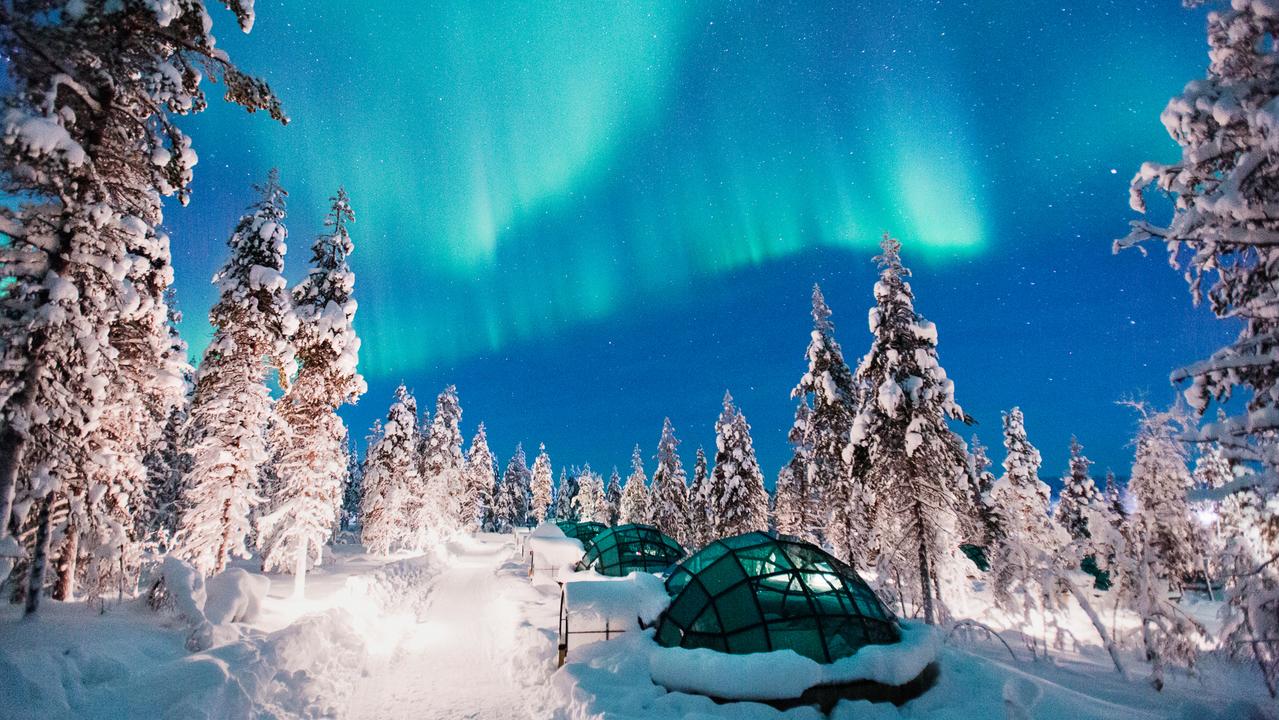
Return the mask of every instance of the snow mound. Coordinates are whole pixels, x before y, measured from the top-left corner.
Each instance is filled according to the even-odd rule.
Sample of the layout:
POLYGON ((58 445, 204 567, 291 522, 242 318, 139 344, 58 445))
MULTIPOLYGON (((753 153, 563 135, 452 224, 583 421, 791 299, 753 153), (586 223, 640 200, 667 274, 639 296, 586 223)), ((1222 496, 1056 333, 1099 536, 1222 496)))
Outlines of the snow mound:
POLYGON ((938 657, 942 639, 936 629, 921 623, 905 622, 902 626, 902 641, 889 645, 867 645, 852 655, 828 664, 819 663, 790 650, 737 655, 705 649, 667 648, 653 644, 649 654, 651 674, 655 682, 670 689, 736 700, 762 700, 796 698, 812 687, 862 681, 898 686, 911 682, 938 657))
POLYGON ((270 579, 265 576, 250 573, 240 568, 232 568, 206 581, 204 612, 206 618, 210 623, 217 624, 251 622, 257 619, 261 609, 262 603, 270 588, 270 579))
POLYGON ((588 575, 590 579, 570 580, 564 583, 565 602, 576 629, 584 620, 587 624, 603 626, 606 620, 613 629, 638 629, 637 620, 647 625, 655 621, 671 602, 661 579, 651 573, 633 572, 621 579, 590 573, 579 573, 575 575, 588 575))
POLYGON ((526 548, 531 555, 534 568, 548 568, 560 573, 566 572, 584 557, 585 550, 583 544, 577 539, 567 537, 555 524, 542 524, 528 537, 526 548))

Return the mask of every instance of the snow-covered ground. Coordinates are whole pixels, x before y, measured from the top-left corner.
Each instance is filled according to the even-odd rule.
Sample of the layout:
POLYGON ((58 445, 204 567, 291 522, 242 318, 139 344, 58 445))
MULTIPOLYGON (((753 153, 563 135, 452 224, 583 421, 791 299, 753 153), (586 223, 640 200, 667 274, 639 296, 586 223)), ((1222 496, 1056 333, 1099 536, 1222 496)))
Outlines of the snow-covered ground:
MULTIPOLYGON (((0 607, 0 718, 290 718, 544 720, 713 718, 811 720, 821 716, 814 708, 780 711, 759 703, 716 704, 703 696, 668 691, 653 681, 654 644, 648 631, 631 631, 611 641, 572 646, 565 668, 555 667, 559 587, 527 578, 527 565, 508 536, 485 535, 456 541, 436 557, 375 558, 352 546, 336 546, 332 560, 309 577, 306 601, 292 599, 289 578, 275 577, 258 614, 245 622, 218 626, 213 648, 193 653, 185 647, 191 627, 175 614, 154 613, 138 600, 108 605, 105 614, 82 603, 48 603, 37 621, 23 620, 15 607, 0 607)), ((1072 718, 1214 720, 1279 717, 1249 668, 1207 658, 1196 676, 1174 675, 1160 694, 1143 681, 1141 665, 1132 659, 1133 680, 1115 675, 1104 652, 1080 635, 1080 644, 1053 650, 1051 661, 1033 661, 1017 633, 1004 632, 1016 656, 981 634, 951 637, 941 651, 942 676, 932 690, 902 707, 843 702, 831 713, 833 718, 1009 718, 1006 697, 1038 719, 1072 718)))

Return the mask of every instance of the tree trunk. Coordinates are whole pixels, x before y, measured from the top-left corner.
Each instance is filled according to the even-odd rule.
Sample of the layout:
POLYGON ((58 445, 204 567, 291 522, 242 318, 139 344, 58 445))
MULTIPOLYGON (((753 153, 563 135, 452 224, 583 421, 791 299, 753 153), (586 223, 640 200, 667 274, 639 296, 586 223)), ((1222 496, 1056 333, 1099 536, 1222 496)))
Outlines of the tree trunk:
POLYGON ((57 574, 52 594, 53 598, 62 601, 68 601, 72 599, 75 591, 75 578, 77 571, 79 544, 79 531, 74 525, 69 523, 66 530, 66 535, 60 549, 56 569, 57 574))
POLYGON ((8 422, 0 433, 0 538, 7 536, 10 532, 12 513, 17 487, 17 471, 22 461, 26 446, 26 437, 14 428, 12 422, 8 422))
POLYGON ((51 535, 52 493, 41 500, 38 513, 34 552, 28 570, 28 586, 26 594, 24 613, 27 617, 37 613, 43 590, 44 580, 50 547, 51 535))
POLYGON ((932 577, 926 545, 920 537, 918 541, 918 567, 920 578, 921 602, 925 624, 932 625, 937 624, 935 613, 932 590, 932 577))
POLYGON ((296 554, 294 571, 293 592, 293 597, 300 600, 304 598, 307 564, 308 542, 306 537, 302 536, 299 540, 296 554))

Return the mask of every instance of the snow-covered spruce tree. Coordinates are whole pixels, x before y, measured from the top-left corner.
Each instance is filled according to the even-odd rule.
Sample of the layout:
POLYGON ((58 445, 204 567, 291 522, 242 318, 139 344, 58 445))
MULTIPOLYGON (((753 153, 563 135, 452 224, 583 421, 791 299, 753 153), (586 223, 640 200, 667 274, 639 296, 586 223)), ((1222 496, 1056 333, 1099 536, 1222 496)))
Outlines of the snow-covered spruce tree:
POLYGON ((580 521, 607 523, 607 500, 603 480, 601 476, 590 469, 589 464, 584 467, 579 475, 579 486, 578 491, 573 501, 580 521))
POLYGON ((1105 501, 1088 471, 1092 463, 1083 453, 1083 447, 1073 435, 1071 441, 1068 471, 1063 478, 1063 486, 1060 492, 1058 503, 1054 510, 1054 520, 1066 530, 1073 540, 1083 540, 1089 537, 1087 508, 1095 505, 1099 506, 1105 501))
POLYGON ((794 422, 787 436, 792 446, 792 457, 779 473, 775 494, 774 519, 777 531, 782 534, 801 538, 810 542, 817 542, 825 519, 810 477, 813 466, 810 433, 812 411, 806 398, 801 398, 796 410, 794 422))
POLYGON ((578 517, 576 508, 573 501, 579 490, 579 483, 576 468, 572 473, 562 466, 557 486, 554 516, 556 520, 576 521, 578 517))
MULTIPOLYGON (((160 230, 162 197, 175 195, 185 203, 195 155, 188 139, 173 123, 174 117, 204 109, 203 78, 225 81, 228 101, 286 120, 266 85, 241 73, 214 43, 203 1, 196 0, 160 11, 145 3, 62 3, 49 0, 0 7, 0 42, 9 76, 0 149, 0 189, 21 203, 0 209, 0 231, 7 239, 0 251, 0 275, 6 279, 0 310, 0 555, 16 555, 9 529, 25 523, 12 510, 36 507, 39 519, 59 518, 59 526, 34 533, 47 540, 61 534, 62 555, 81 546, 99 568, 114 568, 126 561, 133 517, 146 482, 140 459, 159 432, 180 386, 167 353, 164 292, 172 280, 168 237, 160 230), (52 502, 72 513, 44 512, 52 502)), ((251 11, 234 1, 243 29, 250 25, 251 11)), ((58 588, 69 592, 71 578, 62 576, 58 588)), ((34 612, 41 592, 27 596, 34 612)), ((74 557, 61 565, 75 570, 74 557)))
POLYGON ((1266 507, 1268 501, 1254 488, 1231 494, 1221 502, 1220 525, 1223 545, 1219 562, 1224 577, 1229 578, 1225 593, 1226 612, 1220 634, 1221 645, 1231 657, 1257 663, 1272 698, 1279 690, 1279 651, 1271 639, 1279 637, 1279 567, 1267 560, 1279 554, 1279 543, 1269 530, 1268 516, 1275 511, 1266 507))
POLYGON ((650 523, 683 545, 689 543, 688 522, 688 492, 686 475, 677 451, 678 444, 671 421, 665 418, 657 456, 657 466, 654 472, 649 504, 650 523))
POLYGON ((484 521, 491 509, 493 498, 491 494, 497 480, 497 462, 488 445, 485 425, 481 422, 476 433, 472 439, 468 451, 464 472, 466 481, 467 495, 461 505, 464 516, 465 527, 472 530, 482 529, 484 521))
POLYGON ((182 445, 182 434, 186 426, 189 398, 172 409, 160 436, 150 449, 144 461, 147 469, 146 509, 147 515, 143 519, 143 537, 150 538, 166 547, 176 529, 178 505, 183 479, 188 472, 189 457, 182 445))
POLYGON ((1214 444, 1203 449, 1196 461, 1193 477, 1193 490, 1208 497, 1190 503, 1190 509, 1203 529, 1204 545, 1202 551, 1205 580, 1209 582, 1220 577, 1219 561, 1225 549, 1225 538, 1221 524, 1222 502, 1212 493, 1234 480, 1234 473, 1230 463, 1219 445, 1214 444))
POLYGON ((419 441, 417 427, 416 401, 402 383, 397 389, 379 437, 368 449, 363 474, 363 499, 361 507, 361 538, 366 549, 372 554, 384 554, 401 549, 413 549, 419 546, 420 529, 410 524, 417 512, 410 499, 421 491, 416 450, 419 441))
POLYGON ((1169 598, 1181 589, 1184 579, 1194 573, 1202 540, 1190 512, 1186 495, 1192 483, 1182 437, 1191 426, 1186 413, 1179 408, 1156 413, 1139 403, 1132 404, 1143 415, 1136 441, 1136 456, 1128 487, 1135 508, 1127 523, 1124 541, 1109 568, 1124 604, 1140 619, 1140 636, 1147 661, 1152 665, 1151 683, 1161 690, 1167 664, 1192 666, 1198 653, 1196 639, 1205 636, 1204 628, 1169 598))
MULTIPOLYGON (((991 489, 992 502, 1002 518, 1001 533, 990 554, 991 584, 997 606, 1004 610, 1021 616, 1027 628, 1032 627, 1036 614, 1050 612, 1058 607, 1055 577, 1056 557, 1069 541, 1063 527, 1050 520, 1051 489, 1039 477, 1042 456, 1028 438, 1022 411, 1016 407, 1003 415, 1004 449, 1003 474, 991 489)), ((1034 642, 1032 633, 1027 631, 1028 642, 1034 642)))
POLYGON ((978 520, 976 529, 979 533, 970 539, 982 547, 988 547, 995 542, 1000 532, 1000 516, 992 501, 991 494, 996 478, 990 469, 992 464, 988 456, 986 448, 974 433, 970 441, 968 456, 968 474, 969 490, 978 520))
MULTIPOLYGON (((880 582, 895 585, 895 593, 914 595, 926 623, 940 623, 947 614, 940 594, 952 592, 963 561, 955 556, 974 513, 965 493, 967 460, 964 444, 946 425, 949 419, 971 422, 954 399, 954 387, 937 360, 937 327, 915 312, 908 270, 901 263, 899 242, 885 234, 878 259, 881 274, 874 290, 877 305, 870 311, 869 324, 874 339, 854 378, 867 394, 855 417, 844 457, 870 499, 866 508, 869 525, 868 546, 877 553, 880 582)), ((852 546, 835 547, 840 556, 851 557, 852 546)))
POLYGON ((860 512, 849 509, 860 502, 843 453, 857 408, 858 394, 852 373, 835 338, 831 314, 819 287, 815 283, 812 293, 813 327, 806 353, 808 369, 792 392, 792 398, 802 399, 812 410, 802 418, 797 413, 796 424, 791 430, 792 443, 801 443, 808 448, 805 458, 808 463, 806 479, 814 498, 814 508, 823 508, 820 529, 829 543, 844 557, 848 557, 848 547, 856 542, 850 537, 854 525, 859 525, 860 512))
POLYGON ((1073 597, 1092 624, 1118 672, 1127 678, 1127 671, 1117 646, 1088 595, 1071 579, 1085 555, 1097 555, 1100 564, 1113 555, 1113 547, 1105 538, 1114 530, 1104 519, 1102 506, 1093 503, 1082 507, 1088 527, 1097 532, 1093 537, 1073 540, 1064 527, 1049 517, 1050 489, 1038 477, 1041 460, 1038 450, 1029 442, 1021 409, 1014 408, 1003 416, 1005 450, 1004 475, 991 487, 990 496, 999 518, 999 530, 990 549, 991 583, 997 606, 1004 611, 1021 616, 1027 645, 1037 656, 1041 646, 1032 629, 1037 616, 1042 629, 1042 649, 1045 655, 1050 644, 1048 625, 1064 607, 1067 597, 1073 597))
POLYGON ((711 514, 712 509, 710 495, 710 478, 707 459, 703 448, 699 446, 695 458, 693 481, 689 489, 688 498, 689 513, 688 524, 690 546, 695 547, 702 547, 715 539, 711 514))
POLYGON ((552 465, 544 444, 539 444, 539 453, 534 462, 530 486, 531 494, 531 512, 533 521, 538 524, 545 522, 550 516, 554 499, 554 483, 552 465))
MULTIPOLYGON (((1208 15, 1209 66, 1205 77, 1191 81, 1164 109, 1160 120, 1181 149, 1181 160, 1170 164, 1146 162, 1132 180, 1130 204, 1138 213, 1147 211, 1143 191, 1151 185, 1174 197, 1174 214, 1166 226, 1138 220, 1127 237, 1115 243, 1116 250, 1153 240, 1165 243, 1171 264, 1184 272, 1195 304, 1205 300, 1217 317, 1243 322, 1237 339, 1204 360, 1173 372, 1173 382, 1189 382, 1184 396, 1202 417, 1214 400, 1223 409, 1231 398, 1243 399, 1244 412, 1200 427, 1199 440, 1220 443, 1231 463, 1254 466, 1212 494, 1219 497, 1255 486, 1260 497, 1267 499, 1257 519, 1268 537, 1279 537, 1279 504, 1271 501, 1279 489, 1279 360, 1279 213, 1273 212, 1279 169, 1274 150, 1275 125, 1274 104, 1279 95, 1279 45, 1272 41, 1279 33, 1279 16, 1269 2, 1235 2, 1208 15)), ((1279 674, 1279 639, 1258 638, 1270 660, 1261 660, 1272 693, 1279 674)), ((1279 608, 1279 593, 1250 585, 1260 595, 1246 599, 1243 606, 1279 608)), ((1269 568, 1279 562, 1279 552, 1258 564, 1269 568)))
POLYGON ((345 448, 346 469, 343 480, 343 491, 338 530, 343 531, 349 531, 358 526, 360 513, 359 508, 362 495, 362 469, 357 450, 350 438, 350 434, 348 429, 348 437, 345 448))
POLYGON ((1106 515, 1112 525, 1119 528, 1127 521, 1128 513, 1124 501, 1123 491, 1120 486, 1113 471, 1108 470, 1105 482, 1105 492, 1106 515))
POLYGON ((445 533, 463 527, 463 507, 468 501, 468 487, 463 475, 465 460, 462 449, 463 439, 460 427, 462 413, 455 386, 449 385, 438 395, 434 415, 429 428, 423 435, 420 452, 420 470, 429 500, 430 514, 437 529, 445 533))
POLYGON ((196 374, 187 438, 192 455, 191 470, 184 484, 174 551, 206 575, 220 572, 231 555, 247 555, 251 510, 260 501, 255 487, 260 465, 268 459, 264 433, 274 410, 264 371, 268 364, 276 370, 281 386, 287 388, 295 363, 291 338, 299 326, 282 273, 287 234, 284 224, 286 195, 274 170, 263 185, 256 187, 261 197, 239 221, 228 242, 232 256, 213 279, 221 294, 209 315, 214 334, 196 374))
POLYGON ((1279 47, 1269 40, 1279 33, 1279 17, 1268 4, 1238 2, 1208 16, 1209 65, 1206 77, 1189 82, 1178 97, 1171 99, 1160 117, 1164 126, 1183 151, 1180 161, 1170 164, 1145 162, 1131 182, 1130 203, 1136 212, 1146 212, 1144 192, 1151 185, 1175 197, 1174 214, 1167 227, 1134 220, 1130 234, 1114 244, 1117 250, 1153 240, 1165 242, 1173 267, 1183 267, 1195 303, 1205 300, 1218 317, 1244 320, 1238 339, 1206 360, 1173 372, 1174 382, 1190 381, 1184 396, 1201 415, 1214 400, 1224 401, 1239 393, 1247 394, 1247 414, 1204 425, 1201 440, 1220 443, 1232 461, 1261 462, 1265 471, 1241 477, 1240 483, 1256 483, 1279 488, 1279 455, 1274 443, 1258 441, 1279 431, 1279 363, 1273 355, 1279 343, 1279 214, 1270 213, 1279 176, 1279 163, 1273 162, 1273 103, 1279 95, 1279 47))
POLYGON ((643 461, 640 448, 637 444, 633 450, 631 470, 622 494, 622 498, 619 510, 619 524, 647 523, 649 518, 647 478, 643 466, 643 461))
POLYGON ((619 524, 618 520, 622 498, 622 490, 620 476, 617 467, 613 466, 611 471, 609 480, 605 494, 608 510, 608 517, 606 524, 610 526, 615 526, 619 524))
POLYGON ((756 459, 748 424, 744 416, 736 407, 730 394, 726 392, 723 401, 723 409, 716 424, 717 448, 714 467, 705 497, 708 510, 706 514, 710 523, 710 537, 723 538, 754 531, 766 531, 768 527, 768 497, 764 487, 762 474, 756 459))
POLYGON ((527 465, 526 457, 521 444, 517 444, 515 451, 496 489, 493 507, 493 515, 496 531, 505 532, 526 525, 528 514, 528 490, 531 479, 531 473, 527 465))
POLYGON ((343 405, 356 402, 368 389, 357 369, 360 342, 353 325, 357 304, 353 296, 354 275, 347 260, 354 248, 346 225, 355 219, 346 192, 339 187, 325 221, 326 232, 317 237, 312 247, 311 269, 292 294, 299 325, 293 340, 301 370, 277 406, 280 431, 276 442, 278 483, 268 498, 270 512, 257 518, 258 544, 264 569, 293 572, 295 594, 302 595, 307 567, 320 562, 323 546, 330 538, 341 511, 347 460, 348 431, 337 411, 343 405))
POLYGON ((355 501, 355 517, 352 524, 359 526, 361 542, 367 546, 368 544, 364 539, 364 523, 367 512, 366 498, 371 498, 372 494, 369 490, 369 470, 376 465, 375 450, 383 435, 383 428, 381 419, 376 419, 365 439, 365 455, 359 466, 360 485, 358 497, 355 501))
POLYGON ((166 422, 173 411, 185 402, 192 370, 187 361, 187 346, 177 333, 178 316, 170 304, 172 298, 167 242, 148 242, 146 248, 130 248, 132 262, 124 283, 136 296, 128 296, 110 328, 109 339, 115 352, 111 399, 104 407, 98 423, 85 442, 97 461, 85 466, 89 492, 85 522, 72 525, 88 530, 80 544, 85 556, 81 581, 89 598, 101 597, 105 592, 126 593, 136 585, 142 561, 142 543, 148 531, 146 517, 152 514, 147 497, 150 475, 146 461, 149 450, 162 440, 166 422), (97 500, 93 502, 94 488, 105 488, 97 500), (142 258, 158 257, 161 262, 147 263, 142 258))

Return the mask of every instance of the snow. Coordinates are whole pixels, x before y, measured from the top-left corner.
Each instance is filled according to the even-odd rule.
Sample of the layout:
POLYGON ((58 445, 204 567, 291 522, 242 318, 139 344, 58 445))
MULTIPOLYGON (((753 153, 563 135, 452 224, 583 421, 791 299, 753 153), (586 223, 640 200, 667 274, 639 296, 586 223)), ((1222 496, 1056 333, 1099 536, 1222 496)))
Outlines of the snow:
POLYGON ((853 655, 828 664, 819 663, 789 649, 738 656, 705 649, 666 648, 654 644, 649 653, 652 675, 655 682, 667 688, 730 699, 753 700, 795 698, 811 687, 866 680, 889 685, 904 685, 918 676, 928 664, 937 659, 942 637, 935 629, 919 623, 907 623, 903 625, 902 642, 892 645, 870 645, 862 648, 853 655))
POLYGON ((654 622, 669 604, 670 598, 661 579, 652 573, 634 572, 622 578, 604 576, 591 572, 576 573, 585 579, 568 579, 563 586, 566 607, 571 615, 571 629, 582 629, 583 621, 593 629, 597 626, 602 629, 606 620, 612 629, 638 629, 637 620, 647 625, 654 622))
POLYGON ((542 569, 550 570, 554 579, 571 572, 572 567, 582 559, 585 551, 582 542, 574 538, 568 538, 554 522, 540 524, 528 537, 527 545, 534 576, 542 569))
MULTIPOLYGON (((810 706, 782 711, 758 702, 716 703, 693 689, 725 696, 781 696, 812 684, 864 677, 890 682, 910 677, 936 656, 942 669, 936 687, 902 706, 841 701, 829 716, 833 720, 949 720, 1016 717, 1124 720, 1217 720, 1279 717, 1250 668, 1205 656, 1196 678, 1172 673, 1162 694, 1143 681, 1120 678, 1088 634, 1088 621, 1076 612, 1062 619, 1051 659, 1028 660, 1019 619, 990 608, 978 618, 1000 631, 1018 656, 981 635, 954 633, 943 644, 940 633, 908 623, 903 647, 870 647, 827 667, 782 651, 742 657, 659 647, 648 630, 626 632, 606 641, 573 646, 562 669, 555 663, 559 588, 531 583, 509 534, 458 537, 437 555, 371 556, 357 546, 339 545, 326 550, 325 562, 312 573, 305 600, 291 597, 288 582, 271 582, 265 596, 256 592, 269 581, 242 563, 203 586, 176 560, 163 569, 176 603, 225 619, 213 606, 234 606, 243 622, 226 624, 210 649, 190 653, 184 646, 190 625, 173 613, 154 613, 141 599, 109 604, 104 613, 84 603, 47 603, 38 619, 22 620, 17 606, 0 607, 0 718, 278 718, 544 720, 818 720, 825 716, 810 706), (245 603, 259 601, 256 614, 245 603)), ((573 611, 620 618, 653 617, 664 603, 660 580, 644 573, 614 580, 579 572, 567 582, 573 611)), ((1207 621, 1220 605, 1202 600, 1187 607, 1197 617, 1207 621)), ((1134 625, 1120 617, 1121 633, 1132 634, 1134 625)))

